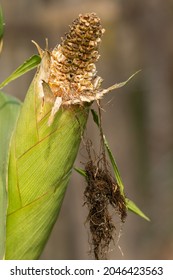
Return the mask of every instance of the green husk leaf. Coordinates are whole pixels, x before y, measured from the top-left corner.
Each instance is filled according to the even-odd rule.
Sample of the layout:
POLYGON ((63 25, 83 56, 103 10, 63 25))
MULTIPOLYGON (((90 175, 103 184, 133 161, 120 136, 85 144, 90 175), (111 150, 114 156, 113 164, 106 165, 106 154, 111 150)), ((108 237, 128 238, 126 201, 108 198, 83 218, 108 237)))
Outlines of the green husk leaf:
POLYGON ((120 188, 121 194, 125 193, 124 192, 124 186, 121 178, 120 173, 117 166, 116 162, 110 148, 109 147, 108 143, 105 137, 106 136, 102 136, 104 137, 104 143, 107 150, 108 155, 112 165, 115 177, 120 188))
MULTIPOLYGON (((120 188, 122 195, 124 195, 124 186, 116 163, 110 148, 109 147, 108 143, 104 135, 104 143, 108 153, 109 157, 110 160, 113 168, 115 177, 120 188)), ((134 202, 126 198, 126 204, 127 208, 136 214, 140 216, 148 221, 150 221, 148 217, 144 214, 134 202)))
POLYGON ((41 60, 40 56, 36 55, 34 55, 27 60, 20 66, 4 81, 0 84, 0 89, 4 88, 5 86, 14 80, 18 78, 26 73, 31 70, 37 67, 37 66, 40 62, 41 60))
POLYGON ((150 221, 150 220, 139 208, 134 202, 127 198, 126 199, 126 205, 128 209, 129 210, 143 218, 148 221, 150 221))
POLYGON ((6 229, 6 225, 7 203, 7 194, 8 188, 7 184, 8 174, 9 149, 11 136, 15 126, 17 118, 18 118, 21 102, 16 99, 13 97, 4 94, 4 93, 0 92, 0 134, 1 132, 0 141, 0 259, 4 258, 5 249, 6 229))
POLYGON ((59 110, 52 124, 48 127, 48 121, 52 107, 52 103, 45 103, 42 108, 42 100, 37 96, 39 95, 37 83, 38 83, 39 72, 35 77, 29 89, 22 108, 12 139, 10 152, 9 169, 9 185, 8 183, 9 194, 8 198, 9 202, 7 216, 6 254, 4 259, 38 259, 44 247, 59 213, 76 156, 78 151, 81 138, 88 116, 88 107, 73 106, 69 108, 63 108, 59 110))

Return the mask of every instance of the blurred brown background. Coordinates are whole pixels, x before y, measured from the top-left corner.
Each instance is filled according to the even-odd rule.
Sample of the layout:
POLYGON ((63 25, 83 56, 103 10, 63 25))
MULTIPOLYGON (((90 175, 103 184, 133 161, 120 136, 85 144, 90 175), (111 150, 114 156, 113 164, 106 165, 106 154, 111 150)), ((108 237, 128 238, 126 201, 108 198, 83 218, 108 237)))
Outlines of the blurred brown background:
MULTIPOLYGON (((132 0, 128 1, 118 0, 36 0, 1 0, 5 21, 5 28, 4 47, 0 59, 0 82, 4 79, 27 58, 37 52, 30 40, 34 40, 44 48, 45 44, 45 38, 49 38, 49 47, 53 48, 68 29, 68 26, 79 13, 96 12, 101 18, 103 27, 106 29, 101 46, 101 58, 97 66, 98 74, 104 78, 103 86, 107 87, 117 82, 124 81, 133 73, 142 68, 142 70, 127 86, 112 93, 104 100, 103 126, 119 167, 126 189, 126 194, 151 218, 151 222, 147 222, 130 212, 123 228, 121 237, 119 242, 120 250, 117 245, 111 247, 109 258, 114 259, 173 259, 173 120, 173 0, 148 0, 144 1, 132 0)), ((43 259, 90 259, 88 239, 88 229, 85 223, 87 212, 83 204, 84 180, 74 172, 68 188, 60 215, 49 240, 41 257, 43 259)), ((28 74, 17 80, 5 88, 6 92, 16 96, 23 100, 35 71, 28 74)), ((96 136, 96 129, 90 118, 87 129, 87 136, 94 140, 96 136)), ((75 165, 80 166, 80 161, 84 161, 82 147, 75 165)), ((119 226, 118 219, 115 225, 119 226)))

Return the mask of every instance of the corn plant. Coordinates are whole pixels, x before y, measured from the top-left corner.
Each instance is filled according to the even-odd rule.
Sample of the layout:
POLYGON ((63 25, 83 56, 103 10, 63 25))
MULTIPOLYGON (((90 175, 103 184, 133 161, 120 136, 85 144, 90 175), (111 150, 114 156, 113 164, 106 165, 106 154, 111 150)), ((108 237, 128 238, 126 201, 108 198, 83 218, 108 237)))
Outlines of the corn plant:
MULTIPOLYGON (((94 12, 89 14, 81 15, 72 23, 69 32, 62 41, 52 51, 48 51, 48 45, 44 51, 34 42, 40 55, 34 55, 19 67, 0 85, 0 89, 4 88, 8 83, 21 76, 32 69, 38 67, 35 76, 29 88, 23 104, 17 99, 0 91, 0 221, 0 259, 38 259, 44 247, 59 213, 77 154, 91 108, 93 102, 101 99, 110 91, 125 85, 134 75, 125 82, 112 86, 107 89, 101 89, 102 79, 97 75, 95 64, 99 57, 99 47, 104 30, 101 25, 100 20, 94 12)), ((115 177, 121 191, 122 196, 125 197, 123 184, 113 155, 104 136, 104 144, 113 167, 115 177)), ((125 198, 126 208, 148 220, 142 211, 129 199, 125 198)), ((3 24, 2 11, 0 11, 0 45, 2 50, 3 24)), ((99 128, 99 117, 92 109, 93 118, 99 128)), ((86 178, 86 174, 81 168, 75 169, 86 178)))

